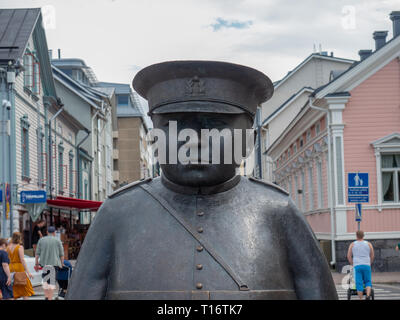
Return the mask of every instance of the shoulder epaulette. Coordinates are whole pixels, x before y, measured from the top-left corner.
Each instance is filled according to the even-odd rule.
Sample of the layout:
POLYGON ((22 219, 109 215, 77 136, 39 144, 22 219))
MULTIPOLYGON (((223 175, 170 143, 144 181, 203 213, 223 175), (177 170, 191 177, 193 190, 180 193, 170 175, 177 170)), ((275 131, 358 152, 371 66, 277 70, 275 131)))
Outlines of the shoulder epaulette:
POLYGON ((285 195, 289 195, 289 193, 287 191, 275 184, 271 183, 268 182, 263 180, 257 179, 253 177, 249 177, 250 180, 253 181, 266 185, 270 187, 272 187, 278 190, 279 191, 283 192, 285 195))
POLYGON ((152 178, 148 178, 143 180, 138 180, 131 183, 120 188, 111 194, 110 193, 109 198, 112 198, 117 195, 121 193, 122 192, 134 187, 135 186, 140 185, 140 184, 148 182, 152 180, 152 178))

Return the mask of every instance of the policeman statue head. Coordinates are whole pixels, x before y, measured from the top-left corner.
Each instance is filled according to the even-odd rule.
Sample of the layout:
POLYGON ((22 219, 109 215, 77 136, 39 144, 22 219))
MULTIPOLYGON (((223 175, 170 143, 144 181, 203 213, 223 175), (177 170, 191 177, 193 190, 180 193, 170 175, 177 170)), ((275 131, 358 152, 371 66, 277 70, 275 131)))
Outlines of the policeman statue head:
POLYGON ((166 134, 166 163, 161 163, 164 178, 181 185, 194 187, 216 185, 233 178, 240 163, 233 155, 234 149, 239 147, 242 155, 249 155, 249 140, 245 130, 252 128, 257 107, 272 96, 273 86, 269 78, 261 72, 248 67, 230 63, 211 61, 171 61, 152 65, 141 70, 133 80, 133 87, 141 96, 148 100, 149 106, 149 112, 155 128, 163 130, 166 134), (197 155, 188 162, 183 164, 178 154, 180 149, 186 142, 177 139, 181 130, 193 129, 197 134, 197 155), (230 139, 209 139, 205 140, 201 138, 201 130, 208 130, 218 135, 225 130, 229 130, 230 134, 230 139), (176 123, 177 135, 170 139, 172 122, 176 123), (241 131, 241 140, 235 140, 234 129, 241 131), (219 155, 218 159, 212 160, 214 149, 218 147, 219 155), (225 150, 225 144, 233 143, 225 150), (208 152, 203 149, 209 144, 208 152), (176 148, 171 144, 176 141, 176 148))

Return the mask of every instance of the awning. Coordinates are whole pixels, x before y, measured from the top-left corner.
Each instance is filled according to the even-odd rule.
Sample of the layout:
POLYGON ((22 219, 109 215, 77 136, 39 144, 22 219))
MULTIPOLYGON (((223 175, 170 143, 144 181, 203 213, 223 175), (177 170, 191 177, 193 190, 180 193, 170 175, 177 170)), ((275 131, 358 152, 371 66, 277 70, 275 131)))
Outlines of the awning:
POLYGON ((48 206, 58 208, 71 210, 76 209, 80 210, 87 209, 93 211, 97 211, 100 206, 102 205, 102 201, 94 201, 74 198, 58 196, 56 199, 48 199, 47 202, 48 206))

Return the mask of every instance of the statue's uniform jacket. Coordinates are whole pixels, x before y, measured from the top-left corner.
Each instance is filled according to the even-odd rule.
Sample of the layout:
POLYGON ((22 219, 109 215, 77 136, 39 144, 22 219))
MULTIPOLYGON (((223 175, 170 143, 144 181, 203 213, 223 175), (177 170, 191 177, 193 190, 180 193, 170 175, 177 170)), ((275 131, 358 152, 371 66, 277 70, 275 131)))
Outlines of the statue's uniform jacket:
POLYGON ((278 188, 242 177, 237 176, 220 187, 218 194, 211 188, 190 188, 179 186, 160 178, 144 181, 117 193, 105 201, 96 216, 83 243, 67 294, 67 299, 305 299, 338 299, 328 264, 311 229, 302 214, 293 204, 286 193, 278 188), (140 184, 148 184, 154 192, 167 201, 192 228, 204 238, 248 287, 250 291, 239 291, 238 286, 228 273, 173 216, 142 188, 140 184))

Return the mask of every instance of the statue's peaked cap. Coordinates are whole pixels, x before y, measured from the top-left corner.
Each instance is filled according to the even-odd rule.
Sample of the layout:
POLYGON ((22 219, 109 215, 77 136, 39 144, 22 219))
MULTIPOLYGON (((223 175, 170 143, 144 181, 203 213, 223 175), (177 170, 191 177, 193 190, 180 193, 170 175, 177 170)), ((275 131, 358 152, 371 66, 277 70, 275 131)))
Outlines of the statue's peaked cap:
POLYGON ((254 118, 257 106, 271 98, 274 90, 271 80, 263 73, 252 68, 236 64, 216 61, 171 61, 151 65, 138 72, 133 80, 132 84, 137 93, 149 101, 149 113, 194 112, 239 113, 247 112, 254 118))

